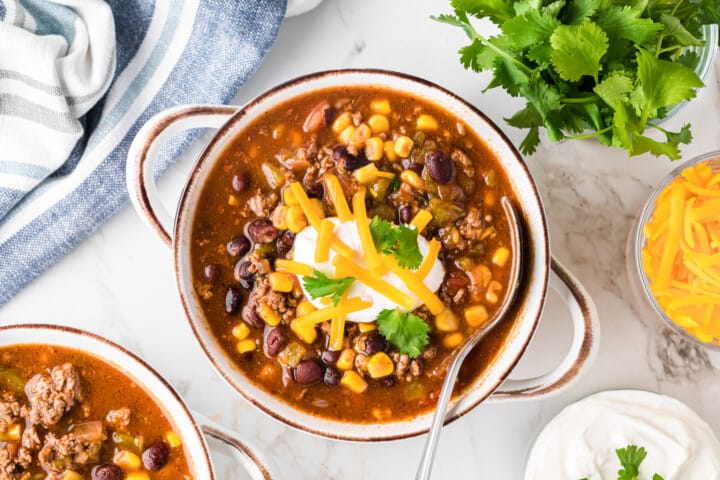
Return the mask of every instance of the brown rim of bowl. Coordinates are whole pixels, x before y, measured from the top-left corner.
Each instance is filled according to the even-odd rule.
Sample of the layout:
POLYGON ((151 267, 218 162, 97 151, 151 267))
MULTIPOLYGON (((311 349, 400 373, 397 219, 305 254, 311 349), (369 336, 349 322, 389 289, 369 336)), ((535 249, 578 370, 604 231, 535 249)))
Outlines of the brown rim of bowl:
MULTIPOLYGON (((531 181, 532 193, 540 208, 540 217, 545 245, 544 254, 548 260, 541 277, 543 297, 547 296, 550 261, 549 234, 542 200, 528 168, 519 152, 509 139, 496 124, 477 108, 457 95, 442 87, 425 79, 407 74, 388 70, 367 68, 369 69, 341 69, 322 71, 300 76, 280 84, 266 91, 238 109, 223 126, 218 129, 193 166, 181 195, 176 212, 175 227, 184 219, 188 191, 196 184, 199 167, 209 160, 208 154, 233 126, 246 115, 248 110, 280 92, 288 88, 329 76, 338 76, 356 74, 377 74, 408 80, 439 91, 457 101, 484 120, 498 135, 514 155, 520 166, 531 181)), ((388 436, 376 436, 364 437, 330 434, 298 423, 266 407, 246 393, 218 364, 217 360, 200 335, 188 307, 188 302, 181 285, 178 228, 174 228, 173 237, 174 263, 177 286, 187 319, 198 342, 218 374, 238 393, 250 403, 271 417, 298 430, 322 437, 346 441, 369 442, 390 441, 413 437, 426 433, 428 428, 422 427, 407 433, 388 436)), ((519 353, 487 393, 461 411, 453 413, 446 418, 445 426, 466 414, 487 398, 503 382, 519 361, 535 333, 542 312, 542 308, 533 321, 533 325, 519 353)), ((300 409, 286 402, 288 406, 302 412, 300 409)), ((445 106, 435 103, 438 107, 447 110, 445 106)), ((388 88, 403 93, 402 89, 388 88)))
MULTIPOLYGON (((205 460, 214 479, 214 471, 208 449, 202 430, 182 398, 176 391, 169 382, 164 379, 156 370, 140 357, 122 346, 97 334, 72 327, 59 325, 31 323, 29 324, 22 324, 6 325, 0 326, 0 332, 11 330, 32 329, 50 330, 90 337, 94 340, 111 347, 130 357, 151 373, 173 395, 184 412, 191 421, 195 432, 201 440, 205 460)), ((120 370, 119 366, 115 367, 112 362, 96 354, 88 353, 100 359, 118 370, 120 370)), ((15 343, 15 345, 24 344, 32 344, 32 342, 26 342, 22 343, 15 343)), ((69 344, 67 348, 75 348, 69 344)), ((127 372, 120 372, 127 376, 127 372)), ((160 404, 156 397, 155 402, 160 404)), ((195 452, 190 452, 192 457, 195 452)), ((148 393, 152 396, 152 391, 148 393)))

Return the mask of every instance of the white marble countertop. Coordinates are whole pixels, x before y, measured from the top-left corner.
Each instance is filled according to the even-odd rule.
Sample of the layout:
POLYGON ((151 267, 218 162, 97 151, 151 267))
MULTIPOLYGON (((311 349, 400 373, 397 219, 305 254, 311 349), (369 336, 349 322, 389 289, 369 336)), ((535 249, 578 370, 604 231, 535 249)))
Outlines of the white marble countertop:
MULTIPOLYGON (((520 479, 528 450, 542 426, 565 405, 597 390, 620 387, 635 387, 667 393, 687 402, 720 433, 720 354, 707 352, 682 340, 653 318, 639 318, 631 307, 624 261, 625 241, 633 219, 652 187, 673 167, 670 162, 645 155, 628 160, 625 154, 587 141, 548 145, 526 160, 542 192, 550 222, 553 253, 577 275, 595 298, 601 318, 602 336, 598 358, 585 377, 556 397, 528 402, 482 405, 445 429, 440 445, 433 478, 475 478, 520 479)), ((190 332, 175 289, 170 252, 143 224, 129 207, 0 310, 0 322, 48 322, 79 327, 102 334, 136 351, 168 378, 193 408, 231 428, 256 445, 283 479, 318 478, 357 479, 412 478, 425 438, 369 445, 337 442, 313 437, 277 423, 234 394, 212 370, 190 332)), ((267 89, 294 76, 318 70, 345 67, 379 67, 419 75, 452 90, 483 110, 519 144, 523 133, 503 125, 502 117, 513 113, 519 103, 498 90, 482 94, 487 77, 464 71, 455 52, 465 41, 462 31, 430 21, 428 16, 450 9, 443 0, 406 2, 327 0, 317 10, 285 22, 276 44, 253 79, 242 90, 234 103, 241 104, 267 89)), ((720 66, 719 62, 698 99, 667 123, 671 128, 692 121, 695 140, 684 152, 686 158, 720 147, 720 66)), ((514 375, 538 374, 559 359, 570 340, 570 319, 559 303, 551 298, 538 333, 514 375)), ((200 144, 195 146, 161 182, 170 205, 200 144)))

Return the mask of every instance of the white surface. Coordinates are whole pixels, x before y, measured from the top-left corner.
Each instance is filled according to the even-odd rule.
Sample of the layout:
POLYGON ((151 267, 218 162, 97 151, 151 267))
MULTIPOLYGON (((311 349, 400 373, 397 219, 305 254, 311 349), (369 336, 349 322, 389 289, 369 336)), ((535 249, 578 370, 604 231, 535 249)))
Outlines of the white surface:
MULTIPOLYGON (((373 322, 382 310, 399 308, 408 311, 384 295, 380 290, 376 291, 361 282, 354 282, 348 290, 348 298, 358 297, 371 303, 370 307, 347 314, 347 320, 354 322, 369 323, 373 322)), ((318 234, 312 226, 308 226, 298 233, 294 243, 293 256, 294 260, 311 265, 317 270, 331 277, 336 277, 335 268, 332 262, 336 255, 334 251, 329 251, 329 259, 325 262, 315 263, 314 258, 318 234)), ((340 222, 337 217, 330 217, 335 225, 334 230, 336 236, 360 256, 361 267, 367 268, 357 228, 355 221, 340 222)), ((408 288, 406 284, 391 271, 387 271, 382 277, 385 281, 411 297, 414 302, 410 312, 423 305, 418 296, 408 288)), ((437 292, 442 282, 445 272, 441 262, 436 259, 423 283, 433 292, 437 292)), ((304 284, 304 276, 299 276, 301 287, 306 296, 315 307, 319 309, 328 306, 322 302, 322 297, 314 298, 308 294, 304 284)), ((422 235, 418 235, 418 249, 425 259, 430 244, 422 235)))
MULTIPOLYGON (((653 186, 673 165, 646 155, 628 160, 625 154, 587 141, 546 144, 527 161, 542 191, 549 219, 554 253, 579 277, 598 303, 602 324, 602 343, 596 364, 580 382, 560 395, 541 401, 484 405, 450 425, 442 435, 433 478, 478 479, 521 479, 528 450, 543 425, 564 406, 602 388, 633 387, 657 390, 680 398, 707 420, 716 432, 720 431, 720 412, 716 406, 720 393, 720 356, 685 342, 656 319, 636 317, 631 308, 624 266, 624 243, 632 221, 653 186)), ((424 438, 365 445, 318 439, 278 424, 233 394, 211 369, 190 333, 175 288, 170 251, 143 224, 129 207, 0 310, 0 322, 51 322, 73 325, 105 335, 140 354, 173 382, 191 406, 252 440, 286 478, 329 478, 356 479, 409 478, 414 474, 424 438)), ((481 94, 488 78, 462 70, 455 51, 466 42, 462 31, 430 21, 428 15, 450 10, 445 0, 401 2, 329 0, 310 13, 287 21, 265 63, 240 93, 236 103, 243 103, 274 85, 295 76, 317 70, 344 67, 381 67, 423 76, 468 99, 499 124, 522 104, 497 90, 481 94)), ((569 321, 561 303, 551 297, 541 328, 517 371, 518 375, 541 374, 562 358, 570 341, 569 321)), ((667 123, 673 129, 692 121, 695 140, 685 151, 686 158, 720 146, 720 108, 717 64, 707 87, 691 105, 667 123)), ((199 145, 195 147, 160 184, 170 206, 199 145)), ((502 126, 517 145, 524 135, 519 131, 502 126)))
POLYGON ((595 394, 567 407, 544 428, 530 454, 524 480, 541 480, 565 478, 599 480, 615 478, 621 466, 615 450, 631 445, 644 447, 647 455, 640 465, 640 478, 651 479, 656 472, 666 480, 698 479, 717 480, 720 476, 720 443, 709 425, 683 403, 673 398, 639 390, 614 390, 595 394))

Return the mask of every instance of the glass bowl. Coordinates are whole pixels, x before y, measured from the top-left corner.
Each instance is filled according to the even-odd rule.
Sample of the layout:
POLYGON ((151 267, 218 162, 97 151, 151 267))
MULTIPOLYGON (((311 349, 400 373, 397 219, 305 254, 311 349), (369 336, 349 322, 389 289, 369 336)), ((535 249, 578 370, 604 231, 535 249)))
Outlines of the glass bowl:
MULTIPOLYGON (((694 69, 699 78, 705 83, 712 69, 718 50, 718 46, 719 30, 717 25, 705 25, 702 29, 703 38, 706 42, 704 46, 700 47, 689 47, 688 50, 697 52, 699 58, 698 63, 694 69)), ((655 120, 656 124, 662 122, 666 121, 675 115, 687 105, 689 101, 683 101, 669 108, 664 118, 655 120)))
POLYGON ((653 216, 656 200, 662 191, 686 168, 708 160, 716 159, 720 163, 720 149, 695 157, 680 164, 664 178, 652 193, 642 209, 641 213, 634 223, 629 235, 626 250, 626 265, 631 292, 635 300, 634 304, 638 309, 641 315, 661 318, 674 330, 686 338, 711 350, 720 351, 720 345, 710 342, 705 342, 692 335, 669 318, 657 301, 650 288, 650 282, 645 272, 642 261, 642 250, 646 243, 643 231, 646 224, 653 216))

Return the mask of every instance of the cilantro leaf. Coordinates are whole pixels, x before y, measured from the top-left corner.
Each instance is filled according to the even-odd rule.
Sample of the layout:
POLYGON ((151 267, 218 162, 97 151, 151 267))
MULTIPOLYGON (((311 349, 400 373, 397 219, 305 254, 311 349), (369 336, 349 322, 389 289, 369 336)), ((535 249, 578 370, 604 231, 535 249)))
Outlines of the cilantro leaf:
POLYGON ((593 89, 600 97, 607 104, 611 107, 615 108, 618 103, 626 101, 628 94, 632 92, 634 88, 632 80, 626 76, 618 72, 607 77, 593 89))
POLYGON ((591 17, 597 10, 600 4, 600 0, 571 0, 567 5, 563 13, 563 23, 569 25, 575 25, 580 24, 591 17))
POLYGON ((682 25, 681 21, 677 17, 663 12, 660 17, 660 21, 665 27, 663 31, 663 34, 668 37, 672 37, 676 39, 681 46, 700 46, 704 45, 704 41, 696 37, 682 25))
POLYGON ((645 49, 640 48, 637 52, 638 80, 642 88, 643 97, 645 103, 643 107, 647 110, 645 114, 647 118, 653 118, 658 108, 673 105, 684 100, 690 100, 696 96, 695 89, 705 86, 694 71, 681 64, 658 59, 645 49))
POLYGON ((374 245, 377 251, 388 255, 392 254, 397 260, 399 265, 404 268, 416 269, 421 265, 423 257, 419 250, 417 238, 418 238, 418 230, 404 225, 395 226, 388 221, 375 216, 371 221, 370 226, 370 230, 374 245))
POLYGON ((393 254, 397 259, 400 266, 404 268, 416 269, 420 267, 423 257, 419 249, 418 242, 418 230, 404 225, 400 225, 394 230, 397 241, 397 247, 393 254))
POLYGON ((551 44, 554 49, 551 59, 553 66, 563 80, 578 81, 584 75, 592 76, 597 82, 601 59, 608 49, 608 38, 606 33, 592 21, 587 21, 577 26, 559 26, 550 37, 551 44))
POLYGON ((486 17, 498 25, 515 16, 514 10, 512 6, 513 2, 505 0, 485 0, 481 1, 473 0, 451 0, 451 5, 455 11, 464 12, 479 17, 486 17))
POLYGON ((645 458, 647 454, 644 448, 633 445, 630 445, 624 448, 616 450, 616 454, 621 464, 622 468, 618 473, 618 480, 636 480, 639 474, 639 466, 645 458))
POLYGON ((516 49, 523 49, 547 40, 560 23, 556 18, 547 14, 542 14, 536 10, 529 10, 524 15, 515 17, 502 24, 501 28, 503 32, 512 43, 516 49))
POLYGON ((523 154, 530 155, 535 153, 540 142, 539 133, 539 127, 535 126, 531 127, 526 136, 520 145, 520 149, 523 154))
POLYGON ((657 473, 653 475, 652 480, 664 480, 664 478, 658 474, 657 473))
POLYGON ((612 40, 623 39, 628 40, 642 46, 647 43, 654 41, 659 31, 663 30, 663 25, 655 22, 649 18, 640 18, 642 11, 627 5, 623 7, 612 5, 600 12, 595 20, 599 27, 604 30, 612 40))
POLYGON ((430 326, 417 316, 409 312, 404 312, 398 309, 385 309, 379 313, 377 320, 379 333, 385 337, 393 346, 399 350, 401 354, 406 354, 413 358, 418 357, 426 347, 429 341, 428 332, 429 334, 430 326))
POLYGON ((315 268, 313 277, 307 276, 303 278, 303 285, 308 293, 313 298, 319 298, 332 295, 333 304, 337 305, 343 295, 350 287, 355 280, 353 277, 346 277, 335 279, 330 278, 315 268))

